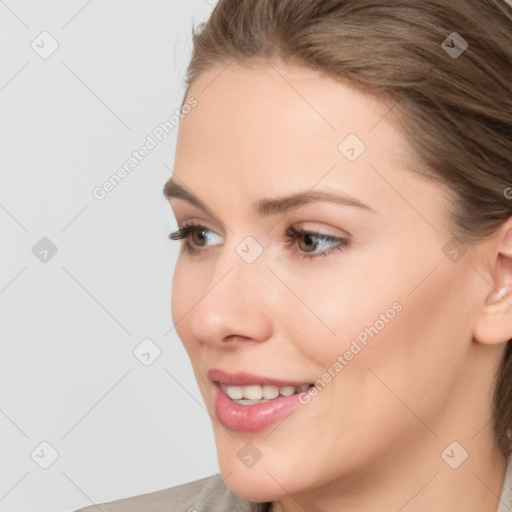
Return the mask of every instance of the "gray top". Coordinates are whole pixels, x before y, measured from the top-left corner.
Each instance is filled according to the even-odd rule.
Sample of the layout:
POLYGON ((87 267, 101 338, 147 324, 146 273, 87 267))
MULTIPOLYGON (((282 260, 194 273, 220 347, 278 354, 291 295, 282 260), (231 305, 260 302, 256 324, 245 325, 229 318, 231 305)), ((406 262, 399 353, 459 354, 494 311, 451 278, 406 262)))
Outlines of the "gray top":
POLYGON ((512 455, 508 461, 507 469, 504 483, 500 499, 500 503, 497 512, 512 512, 512 455))
POLYGON ((220 473, 212 476, 170 488, 154 492, 84 508, 76 512, 128 512, 224 512, 228 511, 241 512, 268 512, 271 503, 262 503, 250 502, 239 497, 232 493, 224 483, 220 473))
MULTIPOLYGON (((224 483, 221 474, 213 476, 159 491, 140 495, 103 504, 88 507, 75 512, 95 512, 99 509, 103 512, 224 512, 228 511, 241 512, 268 512, 270 508, 270 503, 258 503, 245 500, 233 494, 224 483)), ((512 512, 512 457, 510 457, 508 463, 505 479, 497 512, 512 512)))

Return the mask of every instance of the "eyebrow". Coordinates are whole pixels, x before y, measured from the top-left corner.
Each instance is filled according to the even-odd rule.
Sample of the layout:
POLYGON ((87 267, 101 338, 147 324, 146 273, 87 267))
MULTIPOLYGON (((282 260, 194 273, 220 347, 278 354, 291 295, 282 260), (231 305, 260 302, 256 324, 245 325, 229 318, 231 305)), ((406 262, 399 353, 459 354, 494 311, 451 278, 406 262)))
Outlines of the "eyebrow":
MULTIPOLYGON (((364 210, 376 212, 373 208, 350 196, 345 194, 322 191, 312 191, 310 190, 302 193, 296 193, 291 195, 273 199, 262 199, 255 202, 252 206, 257 215, 264 216, 286 213, 301 206, 315 202, 323 201, 330 202, 346 206, 356 207, 364 210)), ((183 200, 210 214, 210 210, 195 196, 176 182, 171 179, 164 186, 163 193, 167 200, 174 198, 183 200)))

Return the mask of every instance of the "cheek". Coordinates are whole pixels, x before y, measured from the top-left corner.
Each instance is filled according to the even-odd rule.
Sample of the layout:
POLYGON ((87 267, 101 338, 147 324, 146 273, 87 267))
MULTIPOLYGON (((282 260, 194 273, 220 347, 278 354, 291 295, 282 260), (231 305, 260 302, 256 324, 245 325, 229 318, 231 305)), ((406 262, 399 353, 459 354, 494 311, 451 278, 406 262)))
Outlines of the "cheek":
POLYGON ((277 270, 289 289, 279 284, 279 298, 270 310, 276 312, 275 322, 287 330, 286 338, 300 346, 302 352, 317 363, 320 369, 330 367, 338 356, 352 349, 352 353, 346 354, 350 358, 356 351, 362 355, 362 350, 353 344, 355 340, 363 349, 377 333, 379 338, 385 337, 389 327, 401 313, 402 307, 399 301, 402 297, 400 281, 381 273, 382 267, 377 276, 372 274, 372 265, 361 262, 357 265, 347 259, 336 264, 311 267, 303 266, 297 269, 282 267, 277 270))
POLYGON ((403 251, 406 257, 401 260, 395 251, 389 256, 382 254, 365 263, 361 258, 358 265, 345 259, 344 264, 322 268, 310 269, 304 268, 300 274, 280 269, 283 279, 295 293, 283 290, 280 301, 275 303, 276 322, 286 327, 288 339, 293 340, 306 360, 314 362, 320 377, 329 378, 325 371, 344 376, 328 386, 343 396, 349 391, 360 397, 366 397, 369 407, 362 407, 361 413, 375 416, 374 403, 383 399, 394 403, 398 408, 403 407, 390 390, 394 390, 404 400, 419 404, 426 411, 438 404, 438 397, 451 387, 457 365, 463 365, 467 343, 471 335, 471 309, 461 309, 460 297, 470 293, 467 272, 461 267, 454 269, 453 264, 437 252, 433 252, 431 243, 430 251, 423 247, 417 255, 411 250, 403 251))
POLYGON ((197 272, 193 272, 188 265, 184 263, 182 255, 177 260, 174 272, 172 284, 171 297, 171 311, 173 324, 177 334, 188 352, 192 349, 191 340, 188 327, 188 320, 191 309, 198 299, 196 290, 202 288, 197 288, 200 278, 197 272))
POLYGON ((178 258, 174 271, 172 282, 171 295, 171 311, 173 323, 176 324, 183 315, 184 311, 184 304, 187 300, 187 290, 184 273, 180 262, 180 258, 178 258))
POLYGON ((385 436, 401 429, 411 433, 423 428, 422 424, 409 412, 408 407, 412 408, 425 424, 435 427, 446 406, 451 400, 457 377, 467 360, 468 345, 471 341, 471 308, 461 306, 461 297, 470 295, 466 278, 459 269, 454 270, 451 263, 439 260, 437 269, 422 282, 427 272, 416 271, 418 287, 410 286, 408 276, 404 275, 392 291, 381 293, 368 298, 365 307, 363 302, 359 303, 365 312, 366 321, 359 316, 353 327, 352 334, 363 326, 365 333, 369 328, 383 326, 367 338, 367 343, 353 360, 339 383, 344 392, 348 389, 355 394, 364 398, 358 411, 354 411, 358 417, 355 426, 370 425, 377 409, 382 429, 379 435, 385 436), (398 300, 403 308, 388 323, 377 325, 376 319, 393 300, 398 300))

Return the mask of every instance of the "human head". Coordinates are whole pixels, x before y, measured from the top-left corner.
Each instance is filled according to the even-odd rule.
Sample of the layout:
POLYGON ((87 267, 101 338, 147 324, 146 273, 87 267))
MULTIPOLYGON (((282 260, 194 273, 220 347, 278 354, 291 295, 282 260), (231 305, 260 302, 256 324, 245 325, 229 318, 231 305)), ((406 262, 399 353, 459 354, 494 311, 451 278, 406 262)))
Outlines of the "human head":
MULTIPOLYGON (((207 74, 213 79, 232 64, 250 69, 258 61, 281 61, 290 65, 312 70, 378 100, 387 107, 383 115, 387 122, 394 123, 407 140, 416 158, 410 160, 410 170, 446 187, 452 239, 459 250, 469 250, 495 233, 512 214, 512 206, 508 189, 512 180, 512 101, 508 76, 512 76, 512 52, 510 41, 512 9, 500 0, 485 2, 476 0, 448 3, 441 0, 377 2, 369 0, 315 0, 299 3, 292 0, 259 0, 251 2, 220 0, 207 23, 194 36, 194 51, 187 78, 187 92, 207 74), (454 25, 468 43, 468 48, 456 58, 441 45, 446 38, 452 46, 454 25)), ((507 431, 512 426, 512 348, 509 340, 496 374, 493 408, 496 442, 504 454, 511 454, 507 431)))

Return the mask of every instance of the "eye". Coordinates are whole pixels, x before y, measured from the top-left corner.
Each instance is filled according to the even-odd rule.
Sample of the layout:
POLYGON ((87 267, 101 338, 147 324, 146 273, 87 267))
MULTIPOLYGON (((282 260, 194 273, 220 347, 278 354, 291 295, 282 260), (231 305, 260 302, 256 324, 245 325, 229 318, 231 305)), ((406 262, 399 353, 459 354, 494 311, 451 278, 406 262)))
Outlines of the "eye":
MULTIPOLYGON (((350 245, 349 239, 291 227, 286 231, 286 236, 289 241, 288 246, 294 245, 300 249, 290 248, 293 254, 304 259, 311 259, 322 256, 327 256, 344 249, 350 245), (329 247, 319 252, 319 249, 327 245, 329 247)), ((176 231, 169 235, 170 240, 186 240, 181 249, 190 254, 195 254, 203 251, 208 247, 208 241, 212 241, 215 236, 221 237, 205 226, 198 224, 190 224, 181 227, 176 231)), ((215 245, 214 242, 209 245, 215 245)))
POLYGON ((208 228, 202 225, 196 224, 190 224, 181 227, 176 231, 170 234, 169 237, 172 240, 185 240, 185 244, 183 244, 182 249, 188 253, 196 253, 204 250, 196 247, 205 247, 207 242, 213 238, 214 235, 219 236, 208 228))
POLYGON ((294 227, 290 227, 285 235, 293 242, 298 242, 294 245, 299 246, 299 250, 293 248, 292 250, 296 255, 305 259, 312 259, 317 257, 326 256, 347 248, 350 243, 348 239, 306 230, 299 229, 294 227), (333 244, 328 249, 318 252, 319 246, 324 246, 326 245, 333 244))

